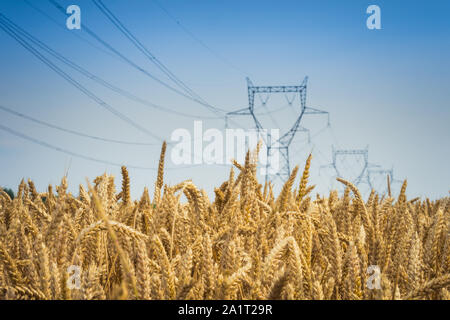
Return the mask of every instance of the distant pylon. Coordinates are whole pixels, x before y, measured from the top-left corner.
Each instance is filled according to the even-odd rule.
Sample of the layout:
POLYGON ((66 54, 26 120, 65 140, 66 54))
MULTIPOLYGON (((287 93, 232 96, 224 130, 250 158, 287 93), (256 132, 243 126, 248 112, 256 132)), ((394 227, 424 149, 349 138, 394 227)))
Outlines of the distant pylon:
POLYGON ((320 169, 325 168, 334 168, 337 177, 346 179, 347 178, 343 176, 338 168, 337 163, 337 158, 348 155, 355 156, 362 156, 364 161, 363 166, 360 172, 355 179, 351 182, 357 186, 358 186, 362 183, 366 183, 371 189, 371 184, 368 173, 370 169, 376 167, 381 167, 378 165, 369 163, 368 146, 364 149, 340 149, 336 150, 332 145, 332 161, 330 164, 321 166, 320 169))
POLYGON ((379 194, 387 193, 387 183, 385 184, 386 188, 377 190, 374 185, 374 180, 377 175, 381 175, 385 177, 389 176, 389 180, 391 184, 397 184, 402 183, 402 181, 394 178, 394 172, 393 168, 389 169, 376 169, 368 170, 367 174, 371 189, 375 189, 379 194))

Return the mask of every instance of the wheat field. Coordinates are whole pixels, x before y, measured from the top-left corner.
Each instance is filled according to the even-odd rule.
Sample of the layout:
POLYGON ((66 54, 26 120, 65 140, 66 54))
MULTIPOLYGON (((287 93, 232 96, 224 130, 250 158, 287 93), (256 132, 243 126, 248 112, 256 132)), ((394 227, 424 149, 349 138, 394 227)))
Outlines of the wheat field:
POLYGON ((371 193, 366 202, 356 187, 346 180, 337 179, 347 187, 342 197, 334 190, 328 196, 312 195, 314 187, 308 184, 311 155, 307 160, 298 185, 294 185, 298 171, 296 167, 278 196, 274 196, 271 184, 261 185, 256 178, 258 149, 247 153, 244 164, 235 162, 228 179, 215 189, 215 200, 211 201, 204 190, 200 190, 189 180, 173 186, 164 185, 163 173, 166 144, 162 145, 157 181, 151 198, 146 187, 139 201, 130 199, 130 179, 126 168, 122 167, 121 191, 117 193, 113 176, 105 174, 96 178, 85 188, 80 184, 78 197, 67 192, 67 181, 64 177, 54 193, 51 184, 46 192, 38 193, 31 179, 20 183, 17 196, 12 200, 5 191, 0 191, 0 299, 290 299, 450 299, 450 198, 433 201, 406 198, 406 180, 398 197, 371 193))

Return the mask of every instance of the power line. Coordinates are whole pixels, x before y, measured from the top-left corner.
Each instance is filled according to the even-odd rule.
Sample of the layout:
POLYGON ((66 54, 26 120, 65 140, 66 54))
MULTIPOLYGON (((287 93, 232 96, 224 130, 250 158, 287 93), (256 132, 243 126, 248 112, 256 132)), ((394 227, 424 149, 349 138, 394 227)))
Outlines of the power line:
POLYGON ((221 112, 227 112, 227 111, 216 107, 211 105, 205 101, 182 81, 177 77, 160 61, 131 33, 110 10, 105 6, 101 0, 92 0, 93 2, 99 9, 116 27, 120 31, 133 43, 136 47, 140 51, 153 63, 167 76, 175 83, 191 96, 191 100, 192 100, 202 104, 203 105, 216 113, 221 112))
MULTIPOLYGON (((119 163, 113 162, 106 160, 99 159, 81 154, 62 148, 53 145, 41 140, 34 138, 10 128, 1 124, 0 125, 0 129, 13 135, 33 143, 68 155, 86 160, 104 164, 114 166, 121 167, 125 163, 119 163)), ((159 169, 156 167, 146 167, 131 165, 127 165, 126 164, 127 168, 143 170, 151 170, 156 171, 159 169)), ((172 170, 185 169, 198 167, 202 165, 186 165, 188 166, 170 167, 164 169, 167 170, 172 170)), ((231 165, 217 164, 212 164, 218 166, 224 166, 228 167, 231 165)))
MULTIPOLYGON (((0 13, 0 27, 23 46, 45 64, 81 91, 100 105, 120 118, 142 131, 161 141, 162 139, 136 123, 112 107, 86 88, 50 61, 19 35, 19 33, 31 40, 40 47, 46 51, 90 78, 95 77, 95 76, 64 57, 65 56, 60 55, 40 41, 36 39, 9 19, 0 13)), ((15 114, 24 118, 58 130, 64 131, 76 135, 107 142, 126 144, 157 145, 148 143, 135 143, 123 141, 104 138, 86 134, 76 131, 67 129, 29 117, 23 114, 15 114)), ((104 81, 104 84, 108 85, 108 83, 100 78, 96 79, 100 81, 104 81)), ((117 88, 112 85, 112 89, 117 88)), ((167 143, 171 145, 175 143, 167 143)))
POLYGON ((118 111, 93 93, 87 89, 69 75, 62 70, 40 53, 32 46, 28 43, 6 24, 3 19, 4 15, 0 13, 0 27, 9 35, 18 42, 26 49, 50 68, 87 96, 93 100, 98 104, 122 120, 126 122, 130 125, 160 141, 164 140, 163 139, 138 124, 125 115, 118 111))
POLYGON ((160 61, 132 34, 112 12, 99 0, 93 0, 94 5, 113 23, 115 27, 125 35, 135 46, 142 53, 161 71, 171 80, 183 90, 194 98, 201 98, 194 92, 182 81, 178 78, 160 61))
MULTIPOLYGON (((38 7, 34 5, 28 0, 23 0, 25 4, 37 12, 42 15, 54 24, 59 28, 63 30, 68 31, 68 30, 65 25, 63 26, 62 24, 47 13, 38 7)), ((118 60, 120 60, 117 56, 99 46, 95 45, 94 43, 83 37, 78 33, 76 32, 71 32, 69 31, 68 33, 76 37, 82 41, 86 43, 97 50, 98 50, 118 60)))
MULTIPOLYGON (((172 91, 186 98, 198 103, 205 105, 204 103, 197 100, 183 92, 175 88, 163 81, 158 78, 149 72, 132 61, 109 44, 100 37, 88 27, 83 23, 83 30, 87 32, 91 36, 112 52, 125 62, 145 75, 149 77, 163 86, 172 91)), ((54 0, 48 0, 49 2, 65 15, 66 15, 65 9, 58 3, 54 0)))
POLYGON ((25 37, 38 46, 43 50, 68 66, 82 74, 88 78, 113 91, 129 99, 149 107, 165 112, 174 114, 185 117, 199 119, 199 118, 206 119, 221 119, 221 117, 208 117, 198 116, 177 111, 168 108, 160 105, 155 104, 139 97, 133 94, 126 90, 120 88, 108 82, 102 78, 88 71, 72 61, 61 54, 57 52, 13 22, 5 17, 11 28, 18 32, 25 37))
MULTIPOLYGON (((9 133, 16 136, 47 148, 79 158, 99 163, 115 166, 121 166, 124 164, 115 163, 107 160, 103 160, 84 155, 70 151, 66 149, 58 147, 37 139, 24 134, 14 130, 10 128, 0 124, 0 129, 9 133)), ((128 165, 127 167, 129 168, 145 170, 158 170, 158 168, 143 167, 139 166, 128 165)))
MULTIPOLYGON (((23 29, 16 25, 15 26, 20 30, 26 34, 28 38, 37 44, 44 50, 51 54, 70 67, 76 70, 102 85, 120 94, 125 97, 150 107, 159 109, 161 111, 195 119, 222 119, 222 116, 213 117, 199 116, 181 112, 153 103, 136 96, 125 90, 115 86, 98 76, 91 73, 67 58, 53 50, 35 37, 34 37, 23 29)), ((61 26, 61 24, 48 14, 46 12, 35 6, 27 0, 23 0, 26 4, 48 19, 54 24, 66 31, 66 28, 61 26)), ((122 61, 120 58, 108 51, 101 48, 102 47, 97 46, 90 41, 80 36, 78 33, 70 32, 70 33, 94 48, 110 56, 122 61)), ((274 113, 286 108, 288 104, 287 105, 270 111, 258 113, 256 115, 266 115, 274 113)))
MULTIPOLYGON (((0 13, 0 28, 4 30, 9 35, 18 42, 42 62, 86 95, 115 115, 142 131, 161 141, 162 139, 134 122, 130 119, 116 110, 82 85, 54 64, 39 52, 16 32, 11 27, 5 20, 10 20, 0 13)), ((102 162, 102 160, 99 161, 82 155, 76 155, 69 151, 56 147, 50 145, 52 147, 57 150, 82 158, 99 162, 102 162)), ((21 133, 14 132, 18 134, 16 135, 21 133)), ((50 146, 46 144, 47 147, 50 146)), ((60 129, 64 128, 59 127, 60 129)))
POLYGON ((188 29, 163 6, 159 1, 155 0, 152 1, 171 19, 188 35, 206 49, 213 55, 227 65, 233 69, 247 76, 248 76, 248 73, 237 67, 219 53, 207 45, 199 38, 192 32, 188 29))
POLYGON ((117 140, 106 138, 91 135, 87 134, 77 131, 69 129, 64 128, 38 119, 32 117, 19 112, 13 110, 2 105, 0 105, 0 109, 6 112, 41 125, 64 132, 75 135, 96 140, 106 142, 120 144, 128 145, 132 145, 151 146, 160 145, 160 143, 153 143, 133 142, 129 141, 117 140))
MULTIPOLYGON (((208 103, 201 101, 186 94, 164 82, 151 74, 146 70, 135 63, 129 59, 113 47, 94 32, 87 26, 83 23, 83 30, 87 32, 91 36, 116 55, 121 59, 131 66, 154 80, 169 89, 180 95, 197 103, 206 107, 212 111, 219 116, 220 119, 224 118, 224 114, 220 113, 228 113, 228 110, 227 110, 213 106, 208 103)), ((65 9, 55 0, 48 0, 51 4, 63 14, 66 15, 65 9)), ((228 120, 232 123, 238 127, 242 127, 232 120, 228 120)), ((261 113, 260 115, 269 114, 269 112, 265 113, 261 113)))
MULTIPOLYGON (((194 98, 182 92, 157 78, 151 74, 146 70, 136 64, 122 54, 108 43, 102 39, 100 37, 84 24, 83 25, 83 30, 98 41, 107 48, 131 66, 135 68, 139 71, 156 81, 167 88, 182 96, 195 102, 206 107, 222 118, 225 116, 221 112, 226 114, 228 111, 211 105, 194 98)), ((48 0, 51 4, 59 10, 62 14, 66 15, 65 9, 55 0, 48 0)), ((231 120, 229 120, 237 126, 241 127, 235 122, 231 120)))
MULTIPOLYGON (((129 99, 144 105, 164 112, 195 119, 221 119, 224 117, 209 117, 197 115, 194 115, 178 111, 153 103, 145 99, 141 98, 126 90, 116 86, 96 75, 90 72, 66 57, 51 48, 43 42, 22 28, 6 17, 3 18, 9 23, 11 28, 15 29, 15 31, 20 33, 48 53, 63 63, 82 74, 88 78, 109 89, 129 99)), ((289 105, 287 105, 271 111, 258 113, 257 115, 268 115, 280 111, 289 105)), ((52 18, 29 3, 28 0, 23 0, 33 8, 44 14, 50 19, 52 18)), ((110 53, 102 49, 98 49, 108 54, 110 53)), ((83 40, 87 40, 83 38, 79 38, 83 40)), ((93 47, 98 48, 94 44, 93 47)))
MULTIPOLYGON (((33 54, 53 70, 68 81, 77 88, 84 93, 101 105, 101 106, 106 107, 110 106, 108 105, 94 94, 85 88, 79 83, 55 65, 38 51, 19 35, 17 31, 9 25, 3 21, 3 17, 1 21, 0 19, 2 29, 8 33, 12 37, 33 54)), ((116 110, 112 109, 108 109, 109 111, 116 110)), ((112 112, 116 115, 119 115, 115 112, 112 112)), ((141 127, 140 130, 145 129, 141 127)))

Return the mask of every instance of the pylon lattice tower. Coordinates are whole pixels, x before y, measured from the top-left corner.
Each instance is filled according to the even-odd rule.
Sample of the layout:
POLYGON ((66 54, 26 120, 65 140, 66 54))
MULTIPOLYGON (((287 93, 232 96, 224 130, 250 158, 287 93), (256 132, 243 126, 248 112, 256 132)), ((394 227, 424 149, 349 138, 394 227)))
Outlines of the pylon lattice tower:
POLYGON ((339 157, 348 156, 363 157, 363 166, 360 172, 357 177, 351 182, 358 186, 362 183, 366 183, 372 189, 371 181, 370 181, 368 172, 370 171, 370 168, 381 167, 378 165, 369 163, 368 146, 364 149, 336 149, 332 145, 332 163, 327 165, 321 166, 320 169, 325 168, 332 168, 336 171, 336 176, 340 178, 344 178, 341 172, 338 168, 337 164, 337 160, 339 157))
MULTIPOLYGON (((272 141, 270 134, 267 135, 267 139, 263 141, 267 147, 267 154, 266 173, 265 180, 268 181, 270 164, 269 160, 273 151, 279 150, 280 158, 280 168, 275 175, 284 182, 290 177, 290 167, 289 148, 297 132, 307 132, 309 135, 309 130, 300 125, 304 115, 311 114, 326 114, 328 117, 327 119, 329 124, 329 112, 306 106, 306 98, 308 77, 306 76, 301 84, 297 86, 254 86, 252 82, 247 76, 248 102, 248 108, 240 109, 226 114, 225 121, 226 128, 228 125, 228 118, 234 116, 251 116, 255 125, 258 135, 264 129, 255 112, 255 94, 267 94, 266 98, 262 101, 264 107, 266 105, 269 95, 274 94, 282 93, 286 94, 291 93, 298 94, 300 102, 300 112, 292 127, 277 140, 272 141)), ((290 106, 294 99, 287 99, 290 106)))
MULTIPOLYGON (((393 168, 389 169, 376 169, 368 170, 367 174, 369 182, 371 189, 375 189, 374 185, 374 180, 375 176, 380 175, 387 177, 388 175, 391 184, 402 183, 402 181, 394 178, 394 172, 393 168)), ((383 190, 383 192, 379 192, 382 190, 377 190, 379 193, 386 193, 387 186, 387 182, 386 185, 386 189, 383 190)))

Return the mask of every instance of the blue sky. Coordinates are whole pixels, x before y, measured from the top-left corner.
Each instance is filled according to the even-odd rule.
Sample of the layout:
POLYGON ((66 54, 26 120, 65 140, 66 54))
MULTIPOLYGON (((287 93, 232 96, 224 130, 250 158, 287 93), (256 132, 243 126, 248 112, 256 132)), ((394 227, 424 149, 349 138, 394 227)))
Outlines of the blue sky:
MULTIPOLYGON (((396 179, 408 179, 408 195, 435 198, 448 195, 450 176, 448 168, 450 132, 448 124, 450 119, 450 21, 448 17, 450 1, 183 1, 160 0, 161 4, 192 33, 228 62, 218 58, 189 36, 152 1, 134 0, 110 0, 103 2, 143 44, 174 73, 210 104, 230 111, 248 106, 245 76, 250 77, 255 85, 299 85, 305 76, 309 76, 307 105, 329 111, 332 129, 323 130, 308 146, 302 134, 293 142, 291 163, 303 165, 309 150, 314 150, 312 181, 320 192, 329 190, 332 172, 319 171, 319 167, 331 161, 331 144, 337 144, 340 148, 359 149, 369 145, 369 161, 394 170, 396 179), (374 3, 381 8, 381 30, 368 30, 366 8, 374 3)), ((158 142, 107 112, 38 60, 0 29, 0 104, 14 110, 70 129, 113 139, 154 143, 158 142)), ((0 12, 52 48, 91 72, 140 97, 174 110, 205 116, 215 116, 208 109, 171 92, 115 57, 84 30, 68 30, 65 26, 66 18, 47 1, 28 1, 51 17, 52 21, 20 0, 0 0, 0 12)), ((120 177, 120 168, 83 160, 36 145, 0 130, 0 185, 16 188, 22 178, 32 178, 42 191, 48 183, 57 184, 68 168, 70 189, 76 193, 77 185, 106 171, 120 177)), ((95 141, 63 133, 32 123, 0 110, 0 124, 45 142, 85 155, 118 163, 155 167, 159 156, 159 146, 125 146, 95 141)), ((149 130, 169 140, 171 132, 178 128, 193 129, 193 120, 147 108, 108 90, 59 63, 63 69, 106 102, 149 130)), ((164 80, 163 75, 114 27, 90 1, 58 1, 65 7, 71 4, 80 5, 82 22, 132 60, 164 80)), ((228 176, 227 169, 215 166, 203 166, 189 169, 167 170, 166 180, 170 185, 189 178, 210 192, 228 176)), ((132 191, 136 198, 145 186, 153 187, 156 172, 131 169, 132 191)), ((327 124, 323 117, 307 117, 302 124, 314 135, 327 124)), ((274 114, 282 132, 291 127, 293 112, 274 114)), ((270 98, 267 108, 276 108, 286 103, 283 96, 270 98)), ((223 129, 224 121, 206 119, 203 126, 223 129)), ((237 120, 243 126, 251 126, 251 121, 237 120)))

